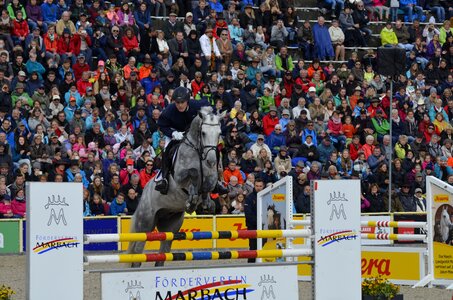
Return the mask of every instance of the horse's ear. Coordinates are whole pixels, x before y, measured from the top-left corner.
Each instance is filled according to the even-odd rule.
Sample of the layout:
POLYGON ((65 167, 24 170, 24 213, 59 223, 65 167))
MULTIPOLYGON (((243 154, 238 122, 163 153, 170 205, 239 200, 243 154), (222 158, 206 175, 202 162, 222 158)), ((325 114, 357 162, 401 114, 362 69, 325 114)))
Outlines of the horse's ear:
POLYGON ((200 111, 199 110, 198 115, 201 119, 203 119, 203 115, 202 111, 200 111))

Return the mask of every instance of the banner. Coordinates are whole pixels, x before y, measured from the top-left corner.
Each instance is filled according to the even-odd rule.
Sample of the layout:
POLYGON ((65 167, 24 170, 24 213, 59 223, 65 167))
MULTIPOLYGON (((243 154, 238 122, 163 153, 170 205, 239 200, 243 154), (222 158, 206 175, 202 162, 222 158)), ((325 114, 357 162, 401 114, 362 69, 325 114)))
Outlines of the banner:
MULTIPOLYGON (((232 217, 216 216, 215 219, 215 225, 216 231, 233 231, 246 230, 245 217, 243 216, 232 217)), ((249 247, 248 239, 220 239, 216 241, 216 249, 248 249, 249 247)))
POLYGON ((351 299, 361 299, 361 267, 360 263, 361 247, 361 239, 360 184, 360 180, 312 180, 311 185, 312 189, 311 205, 312 209, 312 223, 315 262, 313 276, 315 298, 324 300, 351 299))
MULTIPOLYGON (((118 233, 118 221, 117 217, 102 217, 100 218, 85 218, 83 222, 84 226, 84 234, 114 234, 118 233)), ((109 243, 96 243, 84 245, 84 251, 118 251, 118 243, 114 242, 109 243)))
POLYGON ((83 300, 83 233, 82 212, 83 187, 81 183, 54 183, 26 182, 27 198, 27 226, 28 290, 27 299, 33 300, 46 299, 56 299, 83 300))
POLYGON ((428 216, 430 219, 428 226, 432 226, 431 229, 433 233, 432 240, 432 252, 433 274, 435 280, 453 280, 453 208, 452 187, 443 182, 439 183, 431 179, 431 180, 426 183, 429 184, 428 189, 430 189, 431 195, 428 194, 432 200, 431 212, 428 216))
POLYGON ((0 254, 15 254, 21 252, 20 245, 20 224, 21 220, 0 220, 0 254))
MULTIPOLYGON (((289 224, 289 220, 292 220, 292 177, 286 176, 258 193, 257 198, 257 229, 262 230, 277 230, 286 229, 289 224)), ((272 239, 257 239, 257 249, 286 249, 286 238, 280 238, 272 239)), ((263 261, 273 261, 277 260, 284 261, 286 258, 280 258, 278 259, 272 258, 270 259, 263 259, 263 261)), ((256 261, 261 261, 261 258, 256 261)))
MULTIPOLYGON (((424 253, 427 249, 421 248, 395 247, 363 246, 361 253, 361 270, 362 278, 376 277, 380 275, 396 284, 412 285, 419 281, 425 274, 425 268, 424 253)), ((311 265, 306 264, 302 264, 298 266, 298 279, 301 281, 311 281, 311 265)), ((308 261, 311 257, 298 257, 298 261, 308 261)))
POLYGON ((299 299, 296 265, 288 265, 262 266, 254 264, 242 267, 230 267, 206 268, 168 269, 160 268, 154 271, 116 272, 109 272, 101 273, 102 300, 149 299, 157 300, 170 299, 231 299, 242 300, 285 299, 299 299))
MULTIPOLYGON (((180 232, 190 232, 209 231, 213 231, 213 222, 212 217, 202 218, 204 217, 186 217, 183 222, 180 232)), ((172 250, 179 249, 209 249, 213 248, 213 240, 199 240, 195 241, 174 241, 172 244, 172 250)), ((130 226, 131 218, 121 218, 121 233, 130 233, 130 226)), ((145 250, 158 250, 160 246, 160 241, 155 241, 153 242, 147 242, 145 246, 145 250)), ((121 250, 127 250, 129 243, 125 242, 121 242, 121 250)))

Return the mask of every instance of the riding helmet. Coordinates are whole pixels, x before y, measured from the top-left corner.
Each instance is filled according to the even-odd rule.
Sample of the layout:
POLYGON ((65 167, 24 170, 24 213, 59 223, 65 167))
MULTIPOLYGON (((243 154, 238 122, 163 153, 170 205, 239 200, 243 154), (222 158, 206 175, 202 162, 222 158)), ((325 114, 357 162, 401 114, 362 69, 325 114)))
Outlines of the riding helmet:
POLYGON ((190 92, 187 88, 183 87, 177 87, 174 91, 172 96, 172 100, 173 100, 176 102, 188 102, 190 99, 190 92))

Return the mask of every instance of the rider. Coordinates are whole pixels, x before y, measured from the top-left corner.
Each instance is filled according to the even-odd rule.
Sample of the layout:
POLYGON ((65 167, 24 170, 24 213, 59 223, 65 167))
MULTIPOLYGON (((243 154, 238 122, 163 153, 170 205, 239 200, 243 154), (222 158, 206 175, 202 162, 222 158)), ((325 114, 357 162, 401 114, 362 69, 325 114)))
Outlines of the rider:
MULTIPOLYGON (((162 112, 157 122, 157 125, 166 137, 166 147, 162 157, 160 180, 157 181, 155 189, 165 195, 168 191, 169 185, 168 178, 170 171, 173 158, 171 154, 171 148, 183 139, 185 131, 190 127, 191 123, 196 116, 201 107, 210 105, 208 101, 204 100, 197 101, 193 100, 190 100, 190 91, 184 87, 177 87, 174 91, 172 97, 173 103, 169 104, 162 112)), ((214 193, 225 194, 229 191, 224 188, 221 184, 217 183, 217 185, 212 192, 214 193)))

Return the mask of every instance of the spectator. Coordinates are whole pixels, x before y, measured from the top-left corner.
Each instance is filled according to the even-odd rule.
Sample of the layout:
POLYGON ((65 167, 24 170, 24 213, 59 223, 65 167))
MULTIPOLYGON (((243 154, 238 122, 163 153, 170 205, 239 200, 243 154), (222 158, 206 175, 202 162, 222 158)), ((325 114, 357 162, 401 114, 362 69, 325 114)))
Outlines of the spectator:
POLYGON ((324 17, 320 16, 317 23, 313 27, 313 32, 315 51, 315 57, 319 58, 320 60, 333 58, 334 54, 330 37, 327 27, 325 25, 325 21, 324 17))

